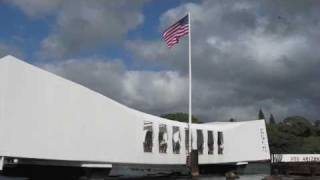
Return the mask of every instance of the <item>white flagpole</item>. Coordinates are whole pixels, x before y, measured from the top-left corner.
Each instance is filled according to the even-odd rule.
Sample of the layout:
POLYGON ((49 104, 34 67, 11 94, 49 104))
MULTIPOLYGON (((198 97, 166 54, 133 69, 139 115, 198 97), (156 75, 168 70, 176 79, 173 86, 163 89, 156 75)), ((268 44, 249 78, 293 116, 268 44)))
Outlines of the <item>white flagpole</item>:
POLYGON ((191 137, 191 133, 192 115, 192 99, 191 101, 192 95, 192 71, 191 54, 191 15, 189 11, 188 13, 188 17, 189 33, 188 32, 189 38, 188 36, 189 43, 188 41, 189 49, 189 82, 189 114, 188 120, 189 135, 188 133, 189 139, 189 148, 188 151, 190 156, 191 154, 192 146, 191 137))

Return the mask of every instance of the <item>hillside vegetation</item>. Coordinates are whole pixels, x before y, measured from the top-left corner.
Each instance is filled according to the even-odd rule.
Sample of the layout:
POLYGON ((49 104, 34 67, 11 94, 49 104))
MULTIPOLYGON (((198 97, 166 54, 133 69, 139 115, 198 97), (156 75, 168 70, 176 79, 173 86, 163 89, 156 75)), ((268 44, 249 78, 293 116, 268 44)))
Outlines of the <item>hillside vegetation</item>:
POLYGON ((316 153, 320 153, 320 131, 319 120, 313 123, 305 118, 298 116, 294 116, 286 118, 281 122, 277 124, 275 123, 267 123, 267 130, 270 149, 271 153, 312 153, 310 154, 316 153))
MULTIPOLYGON (((278 123, 277 124, 274 117, 271 113, 270 116, 266 123, 268 137, 270 150, 271 153, 299 153, 304 154, 309 153, 311 154, 316 153, 320 153, 320 120, 315 121, 311 121, 303 117, 299 116, 294 116, 288 117, 278 123)), ((171 113, 160 116, 168 119, 175 120, 182 122, 188 122, 188 114, 184 113, 171 113)), ((258 114, 258 119, 266 119, 261 109, 258 114)), ((201 123, 202 121, 195 117, 192 118, 193 123, 201 123)), ((236 119, 232 118, 228 121, 232 122, 236 122, 236 119)))
MULTIPOLYGON (((172 113, 161 115, 162 118, 164 118, 177 121, 182 122, 188 122, 188 115, 187 113, 183 113, 179 112, 177 113, 172 113)), ((192 117, 192 123, 202 123, 199 119, 193 116, 192 117)))

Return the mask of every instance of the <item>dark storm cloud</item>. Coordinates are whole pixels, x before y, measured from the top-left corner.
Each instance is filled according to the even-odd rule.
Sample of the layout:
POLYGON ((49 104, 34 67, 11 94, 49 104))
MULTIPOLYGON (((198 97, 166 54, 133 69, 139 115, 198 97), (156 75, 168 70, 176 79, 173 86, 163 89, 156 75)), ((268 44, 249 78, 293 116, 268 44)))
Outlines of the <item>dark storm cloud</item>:
MULTIPOLYGON (((204 121, 219 120, 227 120, 232 117, 239 120, 256 119, 258 110, 262 107, 266 115, 272 112, 278 120, 288 115, 301 115, 315 119, 319 119, 320 94, 319 72, 320 62, 320 2, 311 0, 213 0, 205 0, 195 3, 186 3, 164 13, 160 18, 159 32, 190 11, 192 15, 193 99, 193 113, 204 121)), ((11 3, 19 7, 31 18, 39 18, 54 14, 56 18, 53 31, 42 41, 40 54, 44 57, 60 57, 66 61, 42 65, 46 69, 84 85, 129 106, 153 114, 160 114, 168 112, 182 111, 187 112, 187 82, 188 73, 187 38, 182 39, 180 44, 169 50, 161 39, 152 41, 132 40, 125 42, 126 48, 135 55, 135 63, 143 67, 149 66, 160 67, 161 71, 129 70, 118 60, 90 58, 72 59, 62 58, 87 48, 94 48, 105 43, 120 43, 125 39, 128 32, 143 22, 142 8, 144 1, 89 1, 81 0, 74 4, 74 1, 28 0, 24 1, 12 0, 11 3)))
MULTIPOLYGON (((320 4, 315 1, 231 1, 204 1, 200 4, 186 4, 166 12, 160 19, 164 27, 179 18, 188 10, 192 13, 193 62, 194 94, 195 113, 206 119, 226 119, 232 117, 243 119, 255 119, 259 108, 263 108, 268 112, 272 112, 282 118, 287 115, 301 114, 311 118, 318 118, 320 114, 317 109, 320 104, 318 78, 320 74, 317 69, 320 65, 319 41, 320 33, 319 29, 320 11, 320 4)), ((153 63, 158 60, 163 66, 178 70, 182 74, 187 75, 187 44, 185 40, 173 50, 169 50, 159 42, 151 42, 131 41, 127 43, 127 47, 144 63, 153 63)))

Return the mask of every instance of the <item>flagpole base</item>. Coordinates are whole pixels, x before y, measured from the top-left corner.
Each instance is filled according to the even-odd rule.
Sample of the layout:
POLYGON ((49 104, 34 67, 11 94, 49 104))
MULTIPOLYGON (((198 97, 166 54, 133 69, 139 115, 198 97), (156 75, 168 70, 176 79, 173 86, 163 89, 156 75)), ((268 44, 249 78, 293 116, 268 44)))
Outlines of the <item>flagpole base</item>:
POLYGON ((196 177, 200 175, 199 170, 198 155, 198 150, 193 150, 190 152, 192 153, 187 156, 187 165, 190 170, 190 173, 192 177, 196 177))

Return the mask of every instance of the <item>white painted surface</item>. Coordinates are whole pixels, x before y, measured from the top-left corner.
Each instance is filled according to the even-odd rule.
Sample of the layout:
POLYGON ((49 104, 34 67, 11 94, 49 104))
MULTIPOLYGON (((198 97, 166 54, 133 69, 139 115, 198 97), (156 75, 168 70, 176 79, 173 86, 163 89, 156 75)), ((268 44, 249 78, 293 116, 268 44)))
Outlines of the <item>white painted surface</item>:
POLYGON ((81 167, 90 168, 112 168, 112 164, 82 164, 81 167))
POLYGON ((275 162, 320 162, 320 154, 273 154, 272 157, 273 157, 272 161, 275 162))
MULTIPOLYGON (((81 161, 91 161, 109 163, 157 164, 185 164, 186 160, 185 137, 185 130, 188 124, 168 120, 131 109, 85 87, 28 64, 11 56, 0 59, 0 113, 0 156, 21 157, 30 158, 81 161), (153 123, 153 153, 148 153, 143 152, 144 133, 143 128, 145 120, 153 123), (166 124, 168 132, 168 149, 166 154, 159 153, 158 133, 160 124, 166 124), (172 126, 180 126, 182 146, 180 154, 172 154, 172 126)), ((196 129, 203 129, 204 141, 204 154, 199 156, 199 164, 205 164, 265 160, 270 159, 265 124, 263 120, 242 122, 224 123, 193 124, 192 136, 196 141, 196 129), (207 141, 207 130, 214 130, 214 154, 208 156, 207 141), (224 155, 217 155, 217 131, 222 131, 224 135, 224 155)), ((195 140, 192 148, 198 148, 195 140)))
POLYGON ((237 162, 236 165, 247 165, 249 163, 247 162, 237 162))

